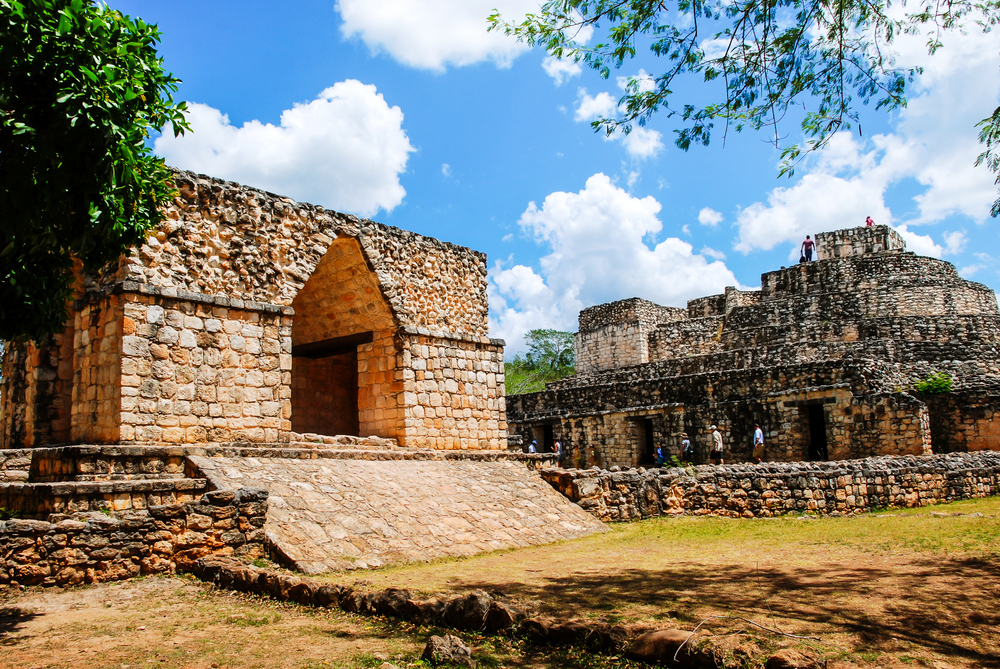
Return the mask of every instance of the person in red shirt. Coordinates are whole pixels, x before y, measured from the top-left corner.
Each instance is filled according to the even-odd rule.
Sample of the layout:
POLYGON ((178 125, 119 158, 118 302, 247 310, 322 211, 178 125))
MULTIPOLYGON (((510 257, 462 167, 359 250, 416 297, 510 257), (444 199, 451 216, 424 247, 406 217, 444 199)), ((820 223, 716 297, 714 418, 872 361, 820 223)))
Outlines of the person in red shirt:
POLYGON ((814 248, 815 248, 815 243, 808 234, 801 246, 801 255, 805 262, 811 261, 814 248))

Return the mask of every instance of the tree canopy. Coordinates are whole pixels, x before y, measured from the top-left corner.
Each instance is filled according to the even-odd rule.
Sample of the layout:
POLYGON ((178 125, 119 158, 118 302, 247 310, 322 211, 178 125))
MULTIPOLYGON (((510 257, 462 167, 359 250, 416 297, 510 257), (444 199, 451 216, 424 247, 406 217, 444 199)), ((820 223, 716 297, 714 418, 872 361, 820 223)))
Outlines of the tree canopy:
MULTIPOLYGON (((650 52, 665 61, 662 75, 630 78, 616 116, 594 120, 594 130, 631 132, 634 124, 643 125, 656 112, 681 119, 674 143, 685 151, 693 144, 707 145, 717 122, 726 130, 766 130, 776 147, 784 144, 779 128, 784 117, 798 104, 806 109, 801 125, 806 138, 805 145, 783 145, 781 174, 791 174, 803 152, 820 148, 838 131, 859 123, 858 104, 889 110, 905 107, 907 86, 920 71, 920 67, 896 65, 891 45, 901 33, 925 33, 931 54, 941 48, 943 31, 963 29, 990 30, 1000 19, 1000 0, 920 0, 907 7, 905 0, 894 6, 887 0, 547 0, 537 14, 530 14, 520 23, 505 22, 496 11, 489 17, 490 30, 501 30, 529 44, 541 46, 552 56, 584 63, 606 77, 636 55, 640 39, 647 39, 650 52), (682 75, 698 75, 706 82, 721 82, 721 92, 708 103, 674 101, 673 89, 682 75), (603 28, 592 45, 587 43, 592 29, 603 28)), ((997 173, 1000 185, 1000 107, 978 125, 985 150, 976 161, 997 173)), ((1000 197, 992 207, 992 216, 1000 216, 1000 197)))
POLYGON ((522 394, 544 390, 546 383, 560 379, 575 373, 575 351, 574 334, 550 329, 536 329, 528 332, 524 337, 529 350, 523 355, 516 355, 512 360, 505 363, 505 382, 507 394, 522 394))
POLYGON ((162 218, 160 207, 173 194, 172 174, 144 143, 151 131, 170 124, 176 135, 188 129, 183 113, 186 106, 171 99, 180 81, 165 71, 155 49, 160 37, 158 28, 88 0, 0 0, 0 213, 0 339, 38 338, 62 328, 66 318, 65 304, 71 296, 74 258, 87 270, 97 270, 118 259, 130 247, 142 242, 146 232, 162 218))

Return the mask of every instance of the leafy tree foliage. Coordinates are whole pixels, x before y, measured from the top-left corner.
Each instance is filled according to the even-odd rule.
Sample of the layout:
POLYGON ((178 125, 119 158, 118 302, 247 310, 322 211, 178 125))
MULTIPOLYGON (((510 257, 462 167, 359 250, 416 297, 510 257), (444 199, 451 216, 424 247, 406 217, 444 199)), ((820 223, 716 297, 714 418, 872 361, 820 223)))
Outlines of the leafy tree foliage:
POLYGON ((159 208, 172 194, 172 177, 165 165, 144 144, 151 130, 170 123, 176 135, 188 128, 183 116, 185 105, 172 102, 179 80, 165 72, 154 47, 161 36, 157 28, 88 0, 0 0, 0 319, 0 339, 28 337, 36 340, 63 327, 73 280, 73 261, 77 258, 87 270, 96 270, 118 259, 125 250, 143 240, 146 232, 162 218, 159 208))
POLYGON ((565 377, 575 373, 575 354, 573 333, 547 329, 539 329, 528 332, 524 337, 529 350, 523 355, 519 354, 505 364, 506 391, 508 395, 521 394, 544 390, 545 384, 565 377))
MULTIPOLYGON (((522 23, 505 23, 496 11, 490 17, 490 30, 501 30, 558 57, 584 63, 606 77, 636 55, 640 40, 648 40, 649 51, 666 61, 663 74, 648 79, 631 77, 615 117, 594 120, 594 130, 630 132, 635 123, 642 125, 657 111, 683 121, 674 143, 685 151, 693 144, 708 144, 717 121, 726 128, 768 130, 776 147, 782 144, 778 126, 795 105, 807 109, 801 124, 807 138, 805 151, 824 146, 835 133, 859 123, 858 102, 890 110, 906 105, 906 86, 921 69, 896 65, 890 45, 902 33, 926 33, 931 54, 941 47, 942 31, 972 29, 988 30, 1000 20, 999 0, 918 0, 910 13, 898 11, 886 0, 547 0, 538 14, 529 14, 522 23), (674 103, 672 90, 680 76, 699 75, 707 82, 721 82, 722 93, 706 104, 674 103), (576 40, 577 36, 604 26, 593 46, 576 40)), ((981 123, 981 141, 988 147, 978 160, 1000 175, 1000 108, 981 123)), ((782 173, 791 175, 804 147, 791 144, 783 149, 782 173)), ((1000 215, 1000 198, 992 208, 992 216, 1000 215)))

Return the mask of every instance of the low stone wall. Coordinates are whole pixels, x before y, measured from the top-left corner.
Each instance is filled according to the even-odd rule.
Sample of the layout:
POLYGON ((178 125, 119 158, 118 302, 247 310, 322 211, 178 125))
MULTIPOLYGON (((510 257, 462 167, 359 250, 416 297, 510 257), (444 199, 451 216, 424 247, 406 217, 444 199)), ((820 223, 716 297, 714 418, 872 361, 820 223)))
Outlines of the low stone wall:
POLYGON ((825 515, 851 514, 889 507, 913 507, 1000 494, 1000 452, 985 451, 939 455, 871 458, 861 460, 809 463, 768 463, 757 465, 701 466, 688 468, 632 469, 621 471, 544 469, 541 476, 574 502, 602 521, 622 521, 668 515, 713 515, 748 518, 794 512, 810 512, 825 515))
POLYGON ((266 553, 264 525, 267 508, 267 491, 253 488, 208 492, 199 500, 181 504, 153 505, 146 509, 112 513, 90 512, 50 515, 47 521, 18 519, 0 520, 0 583, 71 585, 124 579, 142 574, 167 573, 189 569, 197 559, 212 554, 257 557, 266 553))

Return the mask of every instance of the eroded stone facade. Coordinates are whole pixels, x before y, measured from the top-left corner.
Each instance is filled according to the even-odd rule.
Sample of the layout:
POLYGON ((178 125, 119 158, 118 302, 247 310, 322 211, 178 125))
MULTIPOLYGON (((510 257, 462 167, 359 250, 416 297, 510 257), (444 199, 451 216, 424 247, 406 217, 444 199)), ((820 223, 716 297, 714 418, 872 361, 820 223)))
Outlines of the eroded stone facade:
POLYGON ((287 442, 292 431, 392 438, 402 446, 450 449, 505 449, 506 427, 503 387, 503 341, 487 338, 486 258, 482 253, 232 183, 184 172, 175 173, 179 195, 166 210, 167 218, 142 245, 103 276, 78 276, 78 294, 65 332, 38 345, 10 346, 4 364, 1 447, 12 448, 68 443, 128 443, 287 442))
POLYGON ((1000 322, 995 293, 984 285, 961 279, 951 263, 908 253, 899 234, 885 226, 849 229, 816 235, 819 260, 764 274, 757 292, 727 288, 724 294, 691 300, 685 309, 664 307, 636 298, 584 309, 576 339, 577 375, 548 385, 544 392, 507 398, 512 431, 529 439, 544 434, 563 443, 570 466, 635 466, 654 462, 654 449, 662 444, 667 455, 679 455, 681 434, 687 432, 696 448, 696 462, 707 462, 713 423, 723 432, 727 462, 749 461, 755 421, 765 431, 767 461, 838 460, 883 455, 910 455, 1000 448, 1000 437, 994 421, 1000 399, 1000 322), (932 371, 949 373, 957 391, 941 397, 923 397, 912 389, 932 371))

